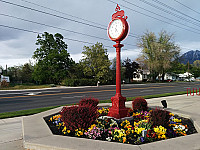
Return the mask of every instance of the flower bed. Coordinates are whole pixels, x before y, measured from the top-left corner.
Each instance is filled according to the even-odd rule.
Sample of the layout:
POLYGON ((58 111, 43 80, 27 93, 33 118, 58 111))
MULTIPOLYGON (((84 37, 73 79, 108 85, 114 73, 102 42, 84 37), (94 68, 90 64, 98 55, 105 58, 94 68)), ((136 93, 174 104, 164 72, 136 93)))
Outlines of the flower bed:
MULTIPOLYGON (((147 143, 155 141, 163 140, 180 136, 183 136, 197 132, 189 119, 182 118, 167 111, 158 108, 154 109, 149 108, 144 110, 134 110, 130 108, 128 114, 127 113, 128 118, 124 119, 117 119, 110 117, 106 116, 110 109, 105 107, 99 108, 95 106, 90 106, 93 108, 95 107, 97 112, 97 118, 94 120, 88 120, 92 123, 87 128, 87 124, 82 125, 78 122, 73 124, 73 128, 68 124, 63 122, 63 112, 46 117, 45 119, 51 130, 53 134, 57 134, 67 136, 74 136, 83 138, 87 138, 96 140, 100 140, 117 142, 135 144, 140 144, 147 143), (154 118, 157 117, 157 120, 154 118)), ((81 108, 84 106, 80 106, 81 110, 78 106, 71 110, 79 110, 80 114, 73 113, 72 118, 74 114, 76 118, 77 117, 83 117, 82 123, 84 123, 84 116, 81 116, 82 111, 89 111, 89 109, 81 108)), ((84 107, 90 107, 89 105, 84 107)))

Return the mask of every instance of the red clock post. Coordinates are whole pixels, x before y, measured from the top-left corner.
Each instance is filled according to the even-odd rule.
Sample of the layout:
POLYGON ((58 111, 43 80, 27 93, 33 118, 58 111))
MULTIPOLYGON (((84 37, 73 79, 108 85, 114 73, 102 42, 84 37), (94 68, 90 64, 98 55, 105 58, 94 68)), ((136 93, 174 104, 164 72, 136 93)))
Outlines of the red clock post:
POLYGON ((126 97, 123 97, 121 94, 121 71, 120 62, 121 64, 120 57, 121 47, 125 46, 124 45, 119 43, 123 40, 124 40, 128 33, 129 27, 127 21, 126 22, 127 16, 124 16, 124 12, 122 9, 120 12, 120 8, 117 4, 117 6, 115 10, 116 11, 112 16, 112 20, 109 24, 108 29, 108 35, 111 40, 116 42, 116 44, 112 46, 116 48, 116 95, 113 97, 111 97, 112 105, 112 107, 110 108, 108 116, 114 117, 118 119, 120 118, 127 117, 128 112, 128 108, 125 107, 125 105, 126 97))

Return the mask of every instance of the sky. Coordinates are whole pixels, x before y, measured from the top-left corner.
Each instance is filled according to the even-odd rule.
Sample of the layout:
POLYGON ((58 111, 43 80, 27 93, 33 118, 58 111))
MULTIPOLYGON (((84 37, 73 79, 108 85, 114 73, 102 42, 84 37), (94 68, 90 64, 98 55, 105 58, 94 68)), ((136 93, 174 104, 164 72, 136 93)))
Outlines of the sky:
POLYGON ((6 65, 9 67, 22 65, 29 62, 34 62, 32 56, 37 47, 36 42, 38 33, 42 33, 47 32, 52 34, 59 33, 63 35, 65 43, 68 45, 68 51, 72 59, 77 62, 82 58, 83 46, 90 46, 100 41, 108 51, 109 59, 111 60, 116 56, 114 45, 115 43, 108 38, 107 31, 107 27, 112 18, 112 14, 115 12, 117 2, 128 18, 127 20, 130 27, 130 32, 126 39, 121 42, 124 46, 121 51, 121 59, 123 60, 127 57, 134 61, 141 54, 141 50, 136 45, 139 37, 147 31, 153 32, 157 35, 162 30, 166 30, 169 34, 173 33, 175 43, 181 47, 181 54, 182 54, 190 50, 200 50, 200 12, 199 8, 200 4, 199 0, 147 0, 72 0, 22 0, 0 0, 0 64, 4 69, 6 65))

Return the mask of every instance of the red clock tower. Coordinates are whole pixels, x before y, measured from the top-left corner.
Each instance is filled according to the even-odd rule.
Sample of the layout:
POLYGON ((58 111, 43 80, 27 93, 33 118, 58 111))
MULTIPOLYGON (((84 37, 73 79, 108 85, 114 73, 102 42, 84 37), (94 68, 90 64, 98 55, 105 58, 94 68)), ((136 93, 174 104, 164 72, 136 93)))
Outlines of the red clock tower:
POLYGON ((110 108, 108 116, 114 117, 118 119, 120 118, 127 117, 128 113, 128 108, 125 107, 125 105, 126 97, 123 97, 121 94, 121 76, 120 57, 121 47, 125 46, 124 45, 119 43, 126 38, 128 33, 129 27, 129 26, 126 20, 128 16, 124 16, 124 12, 122 9, 120 12, 120 8, 117 3, 117 6, 115 10, 116 11, 112 16, 112 20, 109 24, 108 29, 108 35, 111 40, 116 42, 116 44, 112 46, 116 48, 116 95, 113 97, 111 97, 112 105, 112 107, 110 108))

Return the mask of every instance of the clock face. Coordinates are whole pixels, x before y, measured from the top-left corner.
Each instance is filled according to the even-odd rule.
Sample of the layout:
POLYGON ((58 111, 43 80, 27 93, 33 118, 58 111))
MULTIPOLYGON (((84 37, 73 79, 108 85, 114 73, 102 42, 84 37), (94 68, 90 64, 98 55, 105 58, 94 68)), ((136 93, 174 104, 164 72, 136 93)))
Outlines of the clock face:
POLYGON ((123 24, 121 20, 120 19, 116 19, 111 22, 113 23, 111 23, 109 28, 108 31, 109 34, 112 39, 116 39, 117 38, 122 34, 123 30, 123 24))

